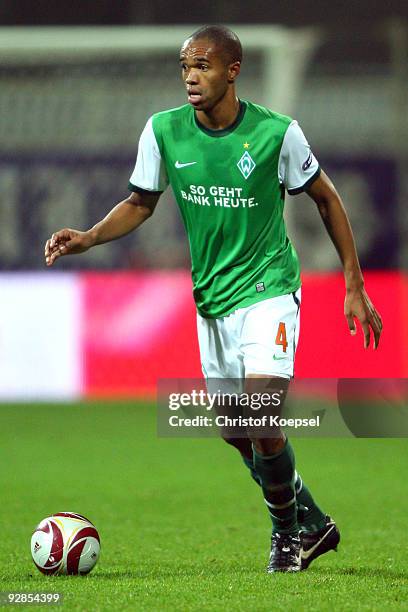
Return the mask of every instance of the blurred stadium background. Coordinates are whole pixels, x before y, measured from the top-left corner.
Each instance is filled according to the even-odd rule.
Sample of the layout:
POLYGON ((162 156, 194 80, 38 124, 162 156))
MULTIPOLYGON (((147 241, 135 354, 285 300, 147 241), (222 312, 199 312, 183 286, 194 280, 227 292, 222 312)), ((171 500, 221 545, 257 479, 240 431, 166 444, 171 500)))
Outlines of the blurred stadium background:
MULTIPOLYGON (((154 393, 157 377, 197 377, 200 373, 186 238, 171 192, 165 193, 154 216, 139 232, 81 256, 59 260, 53 270, 44 270, 43 245, 50 233, 64 226, 87 229, 127 194, 127 182, 134 165, 139 134, 151 113, 186 102, 177 67, 179 45, 203 21, 196 8, 190 6, 187 19, 176 2, 128 2, 117 3, 67 4, 2 2, 0 9, 0 229, 0 399, 34 400, 129 396, 154 393)), ((304 271, 304 306, 297 372, 301 376, 332 377, 343 376, 408 377, 407 269, 408 121, 408 7, 395 1, 371 10, 371 2, 360 2, 352 10, 315 2, 313 14, 305 15, 299 2, 251 3, 220 1, 206 12, 206 22, 226 22, 241 36, 245 54, 238 90, 241 96, 298 118, 318 158, 342 194, 352 222, 369 292, 386 322, 381 350, 363 354, 362 337, 350 339, 342 313, 343 285, 336 254, 327 237, 314 206, 305 195, 287 199, 286 216, 290 234, 301 257, 304 271)))

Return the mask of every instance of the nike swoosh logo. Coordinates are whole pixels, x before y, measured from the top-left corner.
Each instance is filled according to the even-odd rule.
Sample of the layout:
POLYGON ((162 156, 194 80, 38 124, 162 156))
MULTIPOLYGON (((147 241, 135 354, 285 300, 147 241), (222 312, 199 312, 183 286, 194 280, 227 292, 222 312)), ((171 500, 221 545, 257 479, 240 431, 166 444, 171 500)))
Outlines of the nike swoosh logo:
POLYGON ((303 559, 307 560, 313 553, 316 549, 323 541, 334 528, 334 524, 319 541, 309 549, 307 551, 303 551, 303 549, 301 549, 300 554, 300 558, 303 559))
POLYGON ((286 359, 286 356, 279 357, 274 354, 273 356, 273 360, 281 360, 286 359))
POLYGON ((175 167, 178 169, 189 166, 193 165, 197 163, 196 161, 184 163, 182 163, 178 161, 175 162, 175 167))

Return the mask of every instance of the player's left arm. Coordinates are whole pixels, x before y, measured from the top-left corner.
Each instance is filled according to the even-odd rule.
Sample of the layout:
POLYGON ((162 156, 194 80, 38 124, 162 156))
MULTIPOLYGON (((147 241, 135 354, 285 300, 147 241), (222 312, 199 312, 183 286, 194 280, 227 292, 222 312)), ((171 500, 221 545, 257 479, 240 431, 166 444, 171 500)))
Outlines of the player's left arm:
POLYGON ((372 303, 365 290, 364 281, 359 262, 353 235, 349 220, 341 199, 329 177, 322 170, 320 174, 305 191, 316 203, 321 217, 328 233, 338 253, 343 266, 346 288, 346 294, 344 308, 344 312, 351 334, 356 335, 355 317, 359 320, 364 333, 364 347, 368 349, 370 342, 371 330, 374 336, 374 350, 378 347, 383 324, 381 317, 372 303))

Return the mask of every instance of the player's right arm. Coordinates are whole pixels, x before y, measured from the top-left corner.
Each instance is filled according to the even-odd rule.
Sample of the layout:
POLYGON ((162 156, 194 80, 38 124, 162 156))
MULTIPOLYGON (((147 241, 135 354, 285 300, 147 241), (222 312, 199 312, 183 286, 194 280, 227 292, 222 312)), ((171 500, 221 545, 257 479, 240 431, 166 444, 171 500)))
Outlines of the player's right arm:
POLYGON ((47 266, 51 266, 59 256, 83 253, 93 246, 117 239, 129 233, 138 227, 152 215, 160 195, 167 188, 168 180, 166 171, 153 127, 153 118, 150 118, 141 134, 135 168, 130 178, 129 189, 132 193, 128 198, 120 202, 112 209, 108 215, 88 231, 80 231, 66 228, 54 233, 45 245, 45 257, 47 266))
POLYGON ((133 192, 128 198, 118 203, 108 214, 104 219, 87 231, 82 231, 66 228, 54 233, 45 245, 45 258, 47 266, 52 266, 56 259, 61 256, 82 253, 94 246, 108 242, 124 236, 138 227, 152 215, 161 193, 133 192))

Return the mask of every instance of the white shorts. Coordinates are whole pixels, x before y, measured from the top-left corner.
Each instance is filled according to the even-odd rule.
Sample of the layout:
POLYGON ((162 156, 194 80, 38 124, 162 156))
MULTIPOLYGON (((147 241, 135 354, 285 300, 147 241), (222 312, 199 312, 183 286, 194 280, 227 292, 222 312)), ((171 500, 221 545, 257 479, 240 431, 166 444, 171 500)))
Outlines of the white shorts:
POLYGON ((262 374, 290 379, 294 371, 294 358, 299 335, 299 317, 301 289, 294 293, 263 300, 245 308, 239 308, 228 316, 215 319, 204 318, 197 314, 197 324, 202 370, 206 379, 218 378, 243 379, 249 374, 262 374))

